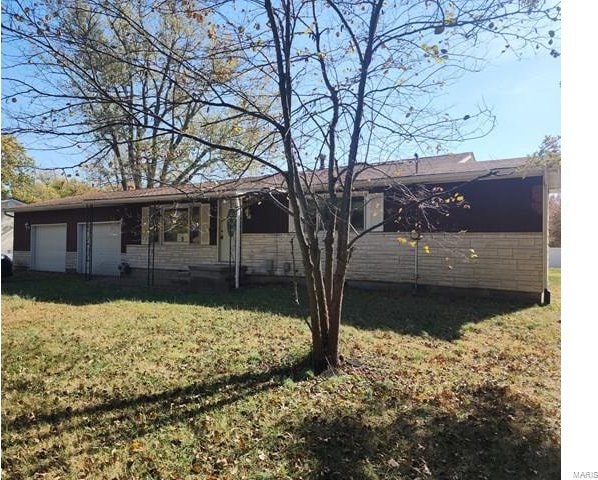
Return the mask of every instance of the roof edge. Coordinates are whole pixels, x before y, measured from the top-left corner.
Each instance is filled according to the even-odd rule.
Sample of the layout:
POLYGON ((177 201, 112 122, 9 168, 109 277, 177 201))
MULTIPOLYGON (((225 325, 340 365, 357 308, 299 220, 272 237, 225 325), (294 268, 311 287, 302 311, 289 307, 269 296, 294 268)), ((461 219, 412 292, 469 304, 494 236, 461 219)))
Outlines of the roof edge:
MULTIPOLYGON (((172 195, 163 194, 163 195, 140 197, 91 200, 83 200, 79 203, 58 204, 46 205, 26 204, 5 209, 5 211, 20 212, 25 212, 74 209, 92 205, 96 207, 123 205, 146 204, 158 201, 168 201, 210 199, 244 195, 267 191, 262 187, 261 189, 242 189, 224 192, 214 192, 194 195, 180 193, 172 195)), ((485 170, 454 172, 424 175, 413 175, 397 177, 393 179, 389 178, 362 180, 355 181, 355 188, 359 188, 386 185, 393 180, 399 181, 404 184, 410 184, 426 182, 450 182, 461 181, 468 182, 494 171, 496 174, 481 178, 481 181, 500 178, 523 178, 533 176, 544 176, 544 169, 535 167, 525 168, 509 166, 510 167, 496 167, 485 170)), ((477 165, 485 163, 476 161, 477 165)))

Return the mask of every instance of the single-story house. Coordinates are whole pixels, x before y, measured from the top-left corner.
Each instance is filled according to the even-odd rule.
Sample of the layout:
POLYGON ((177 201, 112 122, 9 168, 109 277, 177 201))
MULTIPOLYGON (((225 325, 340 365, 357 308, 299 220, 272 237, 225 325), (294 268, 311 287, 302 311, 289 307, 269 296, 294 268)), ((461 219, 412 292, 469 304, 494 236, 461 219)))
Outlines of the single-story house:
POLYGON ((12 258, 13 256, 13 246, 14 240, 13 236, 14 228, 14 221, 13 214, 8 212, 18 205, 24 205, 24 203, 18 200, 11 198, 1 201, 1 229, 2 235, 1 252, 12 258))
MULTIPOLYGON (((288 279, 301 274, 302 266, 292 218, 280 205, 286 204, 284 183, 280 174, 243 179, 173 187, 92 193, 21 206, 14 208, 14 264, 33 270, 119 276, 126 274, 145 279, 168 279, 186 272, 231 268, 239 282, 240 271, 250 280, 277 277, 288 279)), ((357 242, 348 271, 348 281, 389 286, 411 284, 469 289, 523 295, 542 301, 549 301, 548 276, 547 201, 549 191, 558 188, 558 173, 529 165, 525 158, 477 162, 472 152, 365 165, 355 184, 352 223, 357 231, 380 223, 380 219, 394 218, 400 203, 395 186, 400 185, 403 190, 427 185, 438 191, 456 191, 466 208, 455 208, 448 214, 431 215, 423 225, 419 224, 421 238, 412 237, 413 224, 407 219, 397 219, 380 225, 357 242)))

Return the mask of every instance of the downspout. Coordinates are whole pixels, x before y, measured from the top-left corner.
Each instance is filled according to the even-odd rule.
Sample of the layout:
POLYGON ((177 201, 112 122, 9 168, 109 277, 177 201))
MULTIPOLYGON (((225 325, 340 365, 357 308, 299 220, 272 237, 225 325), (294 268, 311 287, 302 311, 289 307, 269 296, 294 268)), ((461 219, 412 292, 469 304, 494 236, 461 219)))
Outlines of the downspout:
POLYGON ((241 224, 242 216, 241 199, 238 195, 235 200, 236 206, 235 210, 236 216, 236 220, 235 224, 236 228, 235 235, 235 289, 240 289, 240 277, 241 255, 241 224))
POLYGON ((542 239, 543 279, 542 278, 543 288, 541 303, 543 305, 549 305, 551 301, 551 294, 549 290, 548 273, 549 258, 548 251, 548 202, 549 192, 547 176, 548 178, 548 170, 546 166, 544 166, 542 186, 543 188, 542 204, 542 239))

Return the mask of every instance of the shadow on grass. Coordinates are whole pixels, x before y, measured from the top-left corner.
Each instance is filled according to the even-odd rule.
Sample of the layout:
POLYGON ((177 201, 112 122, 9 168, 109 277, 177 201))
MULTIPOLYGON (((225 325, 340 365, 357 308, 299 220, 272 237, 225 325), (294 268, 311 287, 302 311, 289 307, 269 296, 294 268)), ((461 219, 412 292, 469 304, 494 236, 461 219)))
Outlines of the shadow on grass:
MULTIPOLYGON (((311 366, 311 358, 307 355, 289 364, 280 366, 268 370, 225 376, 213 381, 192 384, 167 390, 157 393, 145 394, 129 398, 116 398, 79 409, 66 408, 47 412, 33 412, 2 423, 3 430, 14 432, 26 431, 47 423, 59 431, 78 428, 92 417, 94 423, 102 422, 101 417, 106 416, 112 419, 128 417, 141 413, 152 418, 152 422, 143 422, 144 426, 156 431, 162 425, 184 421, 191 417, 225 406, 262 391, 277 387, 289 378, 295 381, 302 380, 311 366)), ((111 440, 125 440, 148 433, 149 429, 143 431, 122 431, 111 436, 111 440)))
MULTIPOLYGON (((301 291, 299 307, 295 303, 292 288, 288 286, 265 286, 245 287, 238 291, 205 290, 193 293, 155 288, 124 286, 117 281, 113 282, 99 280, 85 281, 81 276, 21 272, 2 284, 2 293, 43 301, 77 306, 123 300, 193 305, 257 311, 305 319, 308 315, 306 295, 301 291)), ((406 292, 370 291, 347 288, 345 297, 343 323, 362 329, 382 329, 410 335, 427 335, 447 341, 459 339, 461 327, 467 323, 475 323, 499 315, 509 314, 530 306, 530 302, 482 298, 461 298, 435 294, 416 296, 406 292)))
POLYGON ((360 415, 342 411, 304 419, 304 423, 290 428, 290 432, 297 441, 288 451, 290 464, 303 459, 312 465, 310 479, 351 479, 358 480, 389 478, 448 479, 504 479, 523 478, 560 479, 560 447, 558 438, 548 430, 539 408, 507 394, 507 388, 487 385, 459 393, 463 404, 457 415, 431 405, 402 407, 403 414, 380 421, 381 425, 365 422, 360 415))
POLYGON ((4 417, 2 424, 2 434, 7 450, 2 459, 3 471, 13 478, 24 478, 19 471, 24 463, 30 472, 41 476, 56 469, 63 470, 68 467, 59 450, 64 436, 76 436, 80 438, 81 454, 94 455, 101 447, 112 448, 167 427, 182 423, 190 426, 192 430, 203 431, 200 421, 202 415, 216 411, 259 393, 278 387, 289 378, 299 381, 305 378, 310 365, 310 358, 305 356, 290 363, 267 370, 227 376, 211 381, 196 383, 159 392, 124 398, 117 398, 76 409, 68 407, 49 411, 32 411, 25 415, 11 419, 4 417), (44 447, 43 455, 25 453, 41 442, 51 446, 44 447), (14 456, 15 449, 22 453, 14 456))

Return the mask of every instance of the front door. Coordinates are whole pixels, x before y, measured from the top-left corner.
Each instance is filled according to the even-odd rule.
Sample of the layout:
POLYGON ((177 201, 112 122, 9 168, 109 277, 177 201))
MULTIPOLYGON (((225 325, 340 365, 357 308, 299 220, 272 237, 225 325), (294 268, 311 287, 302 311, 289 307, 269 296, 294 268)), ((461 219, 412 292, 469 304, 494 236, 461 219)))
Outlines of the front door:
POLYGON ((219 210, 218 214, 219 226, 219 261, 228 263, 229 262, 234 263, 235 259, 235 246, 236 214, 232 200, 225 199, 219 201, 219 210))

